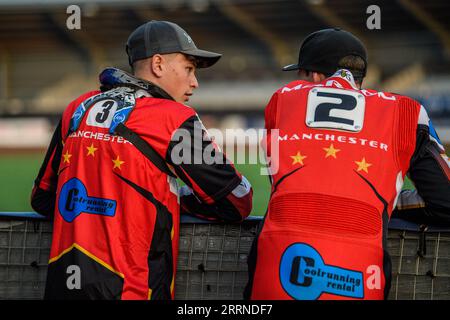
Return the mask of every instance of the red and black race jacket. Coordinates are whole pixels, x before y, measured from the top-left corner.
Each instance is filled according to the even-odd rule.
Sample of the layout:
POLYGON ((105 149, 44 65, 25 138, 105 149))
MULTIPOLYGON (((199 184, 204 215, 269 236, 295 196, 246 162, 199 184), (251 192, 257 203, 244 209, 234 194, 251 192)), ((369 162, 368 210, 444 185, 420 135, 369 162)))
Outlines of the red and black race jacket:
POLYGON ((442 221, 450 219, 450 206, 449 161, 423 106, 405 96, 371 90, 358 90, 349 71, 342 70, 320 83, 295 81, 279 89, 273 96, 266 108, 267 154, 271 161, 272 179, 272 192, 264 222, 254 242, 249 259, 249 280, 244 297, 254 299, 386 299, 390 287, 391 265, 387 247, 387 228, 390 217, 401 191, 405 175, 409 174, 431 214, 442 221))
POLYGON ((162 90, 117 69, 106 69, 100 77, 104 90, 86 93, 71 103, 63 113, 62 119, 55 132, 32 193, 32 206, 39 213, 55 217, 45 297, 51 299, 173 299, 179 235, 180 199, 175 175, 162 171, 130 142, 114 132, 114 127, 121 122, 144 140, 190 188, 181 201, 186 212, 195 210, 206 218, 228 221, 241 221, 251 212, 252 192, 250 184, 212 143, 194 110, 187 106, 173 101, 162 90), (182 163, 175 155, 174 148, 179 148, 185 157, 194 157, 195 148, 213 150, 215 157, 225 159, 222 163, 205 163, 205 158, 199 158, 195 163, 184 158, 182 163), (190 143, 189 139, 172 139, 180 130, 185 138, 195 127, 201 128, 200 143, 190 143))

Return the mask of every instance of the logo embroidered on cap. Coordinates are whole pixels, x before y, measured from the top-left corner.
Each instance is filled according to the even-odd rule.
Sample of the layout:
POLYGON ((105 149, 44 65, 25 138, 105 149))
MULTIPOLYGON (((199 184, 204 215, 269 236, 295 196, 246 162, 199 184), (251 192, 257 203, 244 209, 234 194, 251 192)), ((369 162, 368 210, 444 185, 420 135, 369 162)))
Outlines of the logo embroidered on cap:
POLYGON ((183 34, 185 35, 189 43, 192 43, 192 39, 191 38, 188 34, 184 32, 183 34))

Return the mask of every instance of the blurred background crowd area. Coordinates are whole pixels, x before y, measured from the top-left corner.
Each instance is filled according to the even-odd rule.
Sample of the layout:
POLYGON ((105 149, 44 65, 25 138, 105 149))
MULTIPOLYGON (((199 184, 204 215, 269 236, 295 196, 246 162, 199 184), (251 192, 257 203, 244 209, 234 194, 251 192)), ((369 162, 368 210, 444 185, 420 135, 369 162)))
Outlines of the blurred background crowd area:
MULTIPOLYGON (((369 69, 363 87, 409 95, 421 102, 427 109, 444 143, 450 143, 450 2, 446 0, 382 0, 378 1, 350 0, 94 0, 76 1, 72 0, 0 0, 0 178, 2 182, 12 179, 10 183, 3 183, 0 192, 0 211, 28 208, 28 200, 20 199, 20 205, 5 205, 6 200, 17 198, 16 186, 29 191, 54 127, 67 104, 84 92, 98 88, 98 74, 104 67, 113 66, 130 71, 125 50, 126 38, 136 27, 152 19, 173 21, 188 32, 200 48, 222 53, 223 57, 213 68, 198 70, 199 88, 189 102, 199 113, 206 127, 222 129, 239 128, 262 128, 264 124, 263 110, 275 90, 296 78, 295 72, 282 72, 280 67, 297 61, 298 51, 303 38, 311 32, 328 27, 340 27, 357 35, 367 46, 369 57, 369 69), (79 30, 68 30, 66 22, 71 14, 66 12, 69 5, 78 5, 81 10, 81 25, 79 30), (380 29, 368 30, 367 21, 372 14, 366 11, 371 4, 380 8, 380 29), (21 171, 26 176, 22 182, 16 180, 21 171)), ((257 210, 264 211, 262 204, 257 210)))

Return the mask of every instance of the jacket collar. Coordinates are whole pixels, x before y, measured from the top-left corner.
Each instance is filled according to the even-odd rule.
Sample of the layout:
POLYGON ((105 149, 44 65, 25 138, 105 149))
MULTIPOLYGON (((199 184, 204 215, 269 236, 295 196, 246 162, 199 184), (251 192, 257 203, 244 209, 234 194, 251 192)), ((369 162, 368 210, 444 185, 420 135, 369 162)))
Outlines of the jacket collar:
POLYGON ((116 68, 106 68, 99 74, 100 88, 102 92, 107 91, 117 87, 131 87, 138 91, 142 92, 143 90, 153 97, 174 100, 168 93, 161 88, 154 84, 145 80, 136 77, 120 69, 116 68))
POLYGON ((352 89, 359 90, 354 80, 354 78, 352 74, 349 70, 343 69, 339 69, 330 77, 322 81, 327 87, 328 86, 332 80, 331 85, 348 89, 352 89))

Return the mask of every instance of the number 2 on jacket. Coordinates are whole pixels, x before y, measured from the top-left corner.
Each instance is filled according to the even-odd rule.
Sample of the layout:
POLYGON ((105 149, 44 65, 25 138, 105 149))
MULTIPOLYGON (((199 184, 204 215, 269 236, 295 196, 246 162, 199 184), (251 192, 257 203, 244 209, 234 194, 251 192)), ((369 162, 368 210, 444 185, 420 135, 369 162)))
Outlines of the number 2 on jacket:
POLYGON ((306 116, 306 125, 313 128, 341 130, 355 132, 359 132, 363 128, 365 108, 365 99, 364 95, 357 91, 345 90, 335 88, 317 87, 309 91, 306 116))

